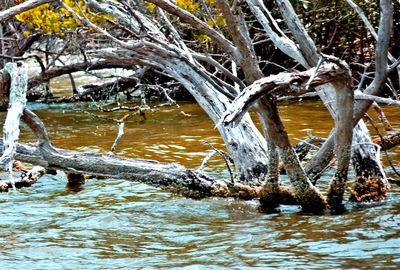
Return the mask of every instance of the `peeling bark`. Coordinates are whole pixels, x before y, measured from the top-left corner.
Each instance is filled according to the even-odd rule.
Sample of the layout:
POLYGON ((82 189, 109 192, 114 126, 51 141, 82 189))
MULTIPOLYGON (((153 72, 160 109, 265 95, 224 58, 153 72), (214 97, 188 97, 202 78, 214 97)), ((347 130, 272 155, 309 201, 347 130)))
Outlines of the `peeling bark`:
POLYGON ((0 71, 0 111, 6 111, 8 107, 9 99, 9 94, 11 78, 8 72, 3 69, 1 70, 0 71))

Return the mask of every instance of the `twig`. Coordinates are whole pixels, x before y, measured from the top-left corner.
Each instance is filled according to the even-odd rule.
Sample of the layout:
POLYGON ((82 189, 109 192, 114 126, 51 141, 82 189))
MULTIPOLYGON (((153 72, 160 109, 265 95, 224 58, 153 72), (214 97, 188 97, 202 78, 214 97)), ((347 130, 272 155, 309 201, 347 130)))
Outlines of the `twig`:
POLYGON ((355 96, 354 96, 356 100, 369 100, 374 101, 378 103, 382 103, 387 105, 400 106, 400 101, 395 100, 388 98, 384 98, 372 95, 365 94, 361 92, 357 91, 356 90, 355 96))
POLYGON ((211 148, 224 159, 225 163, 226 166, 230 175, 231 179, 231 182, 233 185, 234 181, 234 176, 232 172, 231 168, 229 164, 228 159, 233 163, 232 159, 230 158, 228 154, 227 154, 223 151, 220 150, 216 148, 208 142, 207 141, 203 143, 207 144, 210 148, 211 148))
MULTIPOLYGON (((374 122, 371 117, 369 117, 366 113, 366 116, 372 126, 377 133, 381 140, 383 148, 376 144, 372 144, 376 146, 378 150, 377 159, 379 158, 379 152, 382 148, 384 152, 389 164, 391 167, 394 173, 398 176, 400 176, 400 172, 398 172, 389 156, 385 146, 385 142, 383 137, 378 128, 374 122)), ((377 162, 377 164, 382 164, 379 162, 377 162)), ((385 173, 384 176, 385 178, 385 173)), ((383 171, 383 168, 382 169, 383 171)))
POLYGON ((119 121, 118 119, 119 125, 117 136, 111 148, 111 152, 114 154, 115 154, 116 148, 118 145, 121 139, 124 134, 124 130, 125 122, 128 118, 132 116, 132 114, 128 114, 121 118, 119 121))
POLYGON ((207 156, 206 154, 206 156, 203 160, 201 164, 197 170, 197 171, 201 172, 204 168, 208 161, 216 154, 217 154, 217 151, 213 150, 212 151, 211 150, 207 156))
POLYGON ((310 77, 306 84, 305 83, 305 88, 308 93, 312 80, 313 81, 316 76, 318 72, 318 70, 323 62, 325 60, 321 57, 318 61, 318 62, 313 73, 310 77))

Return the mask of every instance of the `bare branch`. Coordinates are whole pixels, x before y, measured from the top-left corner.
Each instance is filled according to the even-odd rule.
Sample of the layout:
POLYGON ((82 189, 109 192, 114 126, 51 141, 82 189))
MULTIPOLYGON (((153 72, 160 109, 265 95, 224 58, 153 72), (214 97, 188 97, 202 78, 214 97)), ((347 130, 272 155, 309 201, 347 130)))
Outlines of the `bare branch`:
POLYGON ((400 101, 388 98, 384 98, 372 95, 365 94, 357 91, 355 94, 355 99, 358 100, 364 100, 373 101, 379 103, 385 104, 387 105, 400 106, 400 101))
POLYGON ((0 11, 0 22, 4 22, 8 20, 12 17, 20 13, 34 8, 41 5, 48 3, 54 2, 57 0, 31 0, 22 3, 3 11, 0 11))
POLYGON ((257 19, 261 24, 274 44, 276 46, 283 52, 300 63, 302 65, 306 67, 310 67, 306 61, 294 42, 287 37, 280 28, 262 1, 258 0, 247 0, 248 5, 257 19))
POLYGON ((311 67, 317 65, 319 58, 316 47, 310 36, 308 34, 304 26, 300 21, 293 8, 289 0, 275 0, 283 17, 286 23, 290 29, 294 37, 298 43, 301 50, 305 58, 308 62, 311 67))
POLYGON ((319 85, 338 80, 349 80, 349 74, 347 70, 339 69, 333 64, 320 65, 319 69, 313 68, 304 72, 296 72, 292 73, 284 72, 278 74, 263 78, 255 82, 251 85, 243 90, 242 92, 235 100, 232 104, 230 109, 224 114, 220 123, 227 125, 231 123, 237 125, 246 112, 263 96, 274 91, 287 92, 291 93, 302 94, 307 91, 307 86, 311 86, 315 87, 319 85), (314 77, 313 82, 308 82, 313 75, 314 77))

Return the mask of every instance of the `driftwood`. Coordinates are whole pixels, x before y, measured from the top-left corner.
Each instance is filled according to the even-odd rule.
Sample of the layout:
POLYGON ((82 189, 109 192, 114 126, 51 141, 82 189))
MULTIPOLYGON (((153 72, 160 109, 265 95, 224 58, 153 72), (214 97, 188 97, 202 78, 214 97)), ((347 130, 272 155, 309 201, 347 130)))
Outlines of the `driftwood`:
MULTIPOLYGON (((340 208, 344 192, 350 158, 352 135, 353 93, 350 87, 351 77, 348 67, 339 63, 339 66, 335 64, 327 64, 316 67, 304 72, 290 73, 284 72, 277 75, 267 77, 259 80, 243 90, 233 102, 231 106, 223 116, 221 121, 225 126, 231 124, 238 125, 243 117, 254 103, 255 105, 261 97, 275 91, 281 91, 303 93, 311 86, 315 87, 329 82, 335 85, 336 93, 336 101, 338 109, 335 119, 336 139, 335 151, 338 161, 338 166, 336 174, 332 181, 330 189, 328 193, 328 200, 330 207, 336 209, 340 208)), ((295 189, 301 185, 301 177, 296 178, 290 178, 296 195, 302 192, 295 189)), ((295 161, 287 158, 283 158, 284 165, 288 171, 295 161)), ((293 151, 291 148, 284 151, 293 151)), ((284 153, 282 157, 289 156, 284 153)), ((301 204, 301 198, 297 199, 301 204)))
MULTIPOLYGON (((66 171, 68 173, 94 175, 140 182, 189 197, 198 198, 213 196, 220 197, 235 197, 248 199, 257 198, 259 195, 259 187, 240 184, 238 183, 232 184, 228 182, 215 180, 203 174, 174 163, 170 164, 147 160, 127 158, 111 155, 90 154, 56 148, 49 145, 43 145, 40 147, 30 144, 17 144, 17 151, 16 158, 21 161, 33 164, 38 164, 46 168, 57 169, 66 171)), ((2 146, 3 141, 0 141, 0 146, 2 146)))
POLYGON ((18 189, 25 187, 29 187, 36 183, 39 179, 39 178, 45 174, 45 168, 44 168, 40 166, 36 166, 31 169, 31 170, 27 172, 23 172, 20 178, 20 179, 15 180, 14 183, 13 183, 10 181, 4 181, 0 182, 0 192, 8 192, 9 189, 13 187, 13 184, 14 184, 15 188, 18 189))
MULTIPOLYGON (((68 174, 84 174, 123 179, 140 182, 165 189, 169 191, 191 197, 198 198, 211 196, 224 197, 235 197, 247 199, 258 198, 260 187, 228 182, 216 180, 194 170, 188 169, 181 165, 173 163, 171 164, 148 160, 119 157, 114 155, 102 154, 91 154, 54 148, 50 142, 46 129, 40 119, 33 113, 25 108, 22 119, 34 132, 38 139, 36 145, 26 144, 17 144, 17 149, 16 158, 21 161, 42 166, 46 168, 63 170, 68 174)), ((0 141, 0 147, 4 144, 0 141)))
MULTIPOLYGON (((173 46, 155 24, 146 17, 125 5, 116 5, 111 1, 100 2, 88 0, 87 2, 93 10, 109 14, 118 19, 118 23, 131 29, 132 32, 145 37, 138 39, 132 36, 135 41, 130 43, 117 39, 103 29, 94 28, 120 46, 116 50, 102 50, 99 55, 103 54, 103 58, 123 61, 127 63, 157 66, 183 84, 216 124, 221 120, 221 116, 229 105, 231 99, 237 94, 236 90, 220 80, 196 62, 191 61, 190 57, 186 57, 187 53, 184 48, 173 46), (152 33, 151 38, 146 38, 146 31, 152 33)), ((264 77, 256 57, 246 26, 243 16, 234 14, 227 3, 218 0, 223 15, 227 22, 227 30, 230 34, 232 42, 192 14, 165 0, 150 0, 155 4, 169 13, 177 16, 183 21, 191 25, 207 35, 240 66, 248 82, 251 83, 264 77)), ((227 148, 235 163, 238 179, 244 183, 255 183, 264 181, 268 170, 267 143, 261 140, 248 116, 246 116, 241 124, 234 128, 219 126, 218 130, 221 134, 227 148)), ((285 160, 292 160, 291 166, 286 167, 289 178, 299 180, 302 184, 297 189, 303 210, 311 211, 325 209, 326 205, 322 195, 310 182, 290 145, 289 139, 279 116, 276 112, 276 104, 271 100, 264 98, 257 108, 265 133, 277 147, 283 157, 282 161, 286 164, 285 160)), ((91 24, 83 19, 88 26, 95 27, 91 24)))

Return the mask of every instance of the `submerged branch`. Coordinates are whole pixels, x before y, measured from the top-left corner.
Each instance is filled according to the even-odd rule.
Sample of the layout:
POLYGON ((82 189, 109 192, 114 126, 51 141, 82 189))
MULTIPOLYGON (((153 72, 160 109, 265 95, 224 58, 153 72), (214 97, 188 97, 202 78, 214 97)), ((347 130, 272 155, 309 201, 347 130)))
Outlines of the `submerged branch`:
MULTIPOLYGON (((217 197, 235 197, 247 199, 257 198, 259 195, 259 187, 240 184, 238 183, 233 184, 211 178, 205 175, 175 163, 168 164, 150 160, 137 159, 120 157, 115 155, 102 154, 92 154, 73 151, 50 147, 40 147, 29 144, 17 144, 17 153, 16 158, 21 161, 33 164, 38 164, 46 168, 59 169, 68 172, 79 173, 140 182, 189 197, 198 198, 214 196, 217 197)), ((1 148, 4 141, 0 141, 1 148)))
POLYGON ((39 179, 39 178, 43 176, 45 172, 44 168, 40 166, 35 166, 29 171, 21 175, 20 179, 15 180, 14 183, 13 183, 10 181, 6 181, 0 182, 0 192, 8 192, 9 189, 13 187, 13 184, 14 184, 15 188, 18 189, 25 187, 29 187, 36 183, 39 179))

